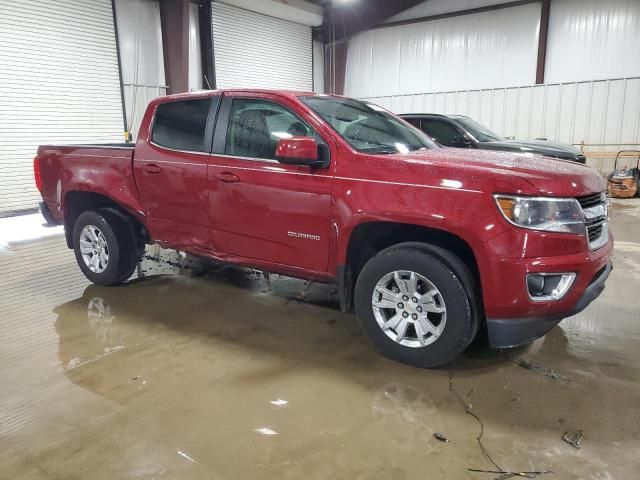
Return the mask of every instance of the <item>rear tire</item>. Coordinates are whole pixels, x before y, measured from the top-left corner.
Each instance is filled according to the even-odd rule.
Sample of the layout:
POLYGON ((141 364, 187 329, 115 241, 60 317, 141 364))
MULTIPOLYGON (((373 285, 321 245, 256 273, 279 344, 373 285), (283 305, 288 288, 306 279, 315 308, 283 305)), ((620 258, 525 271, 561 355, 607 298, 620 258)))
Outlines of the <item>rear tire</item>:
POLYGON ((446 250, 424 244, 407 243, 385 249, 370 259, 359 274, 355 289, 355 303, 356 313, 370 341, 384 355, 394 360, 417 367, 428 368, 444 365, 456 359, 471 343, 478 330, 478 309, 475 297, 475 282, 472 275, 460 259, 446 250))
POLYGON ((118 212, 110 209, 103 209, 96 211, 86 211, 79 216, 75 223, 73 231, 73 245, 77 262, 85 276, 92 282, 98 285, 109 286, 120 284, 131 276, 137 264, 137 252, 136 243, 131 226, 124 216, 118 212))

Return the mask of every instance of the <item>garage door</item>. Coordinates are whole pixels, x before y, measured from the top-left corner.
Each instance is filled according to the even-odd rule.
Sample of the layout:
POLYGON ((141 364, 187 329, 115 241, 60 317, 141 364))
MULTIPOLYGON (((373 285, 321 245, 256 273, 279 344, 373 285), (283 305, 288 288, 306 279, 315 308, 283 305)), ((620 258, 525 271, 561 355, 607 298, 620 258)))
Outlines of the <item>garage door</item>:
POLYGON ((214 1, 212 11, 212 21, 216 79, 216 87, 221 88, 272 88, 311 91, 313 86, 312 73, 312 44, 311 27, 220 3, 214 1))
POLYGON ((33 182, 32 161, 39 143, 122 142, 123 118, 111 0, 71 0, 57 1, 39 0, 26 2, 19 0, 0 0, 0 215, 36 207, 40 198, 33 182))

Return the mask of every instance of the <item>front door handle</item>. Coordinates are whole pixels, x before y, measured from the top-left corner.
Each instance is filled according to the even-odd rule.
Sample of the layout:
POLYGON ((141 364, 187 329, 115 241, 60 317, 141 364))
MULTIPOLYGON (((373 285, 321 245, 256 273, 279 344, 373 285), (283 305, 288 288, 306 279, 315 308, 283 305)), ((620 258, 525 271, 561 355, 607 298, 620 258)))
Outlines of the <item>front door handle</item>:
POLYGON ((223 182, 228 183, 238 182, 240 179, 238 176, 232 173, 228 172, 222 172, 220 173, 214 174, 216 178, 223 182))
POLYGON ((148 164, 143 167, 143 168, 146 173, 152 174, 156 174, 160 173, 162 169, 158 166, 154 164, 148 164))

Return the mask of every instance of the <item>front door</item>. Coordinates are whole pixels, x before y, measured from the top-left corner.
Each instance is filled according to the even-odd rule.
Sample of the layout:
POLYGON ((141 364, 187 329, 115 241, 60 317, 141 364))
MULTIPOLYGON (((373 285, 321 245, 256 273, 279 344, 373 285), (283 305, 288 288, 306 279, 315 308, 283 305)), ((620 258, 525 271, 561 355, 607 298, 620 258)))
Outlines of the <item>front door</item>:
POLYGON ((275 160, 275 150, 278 139, 296 136, 311 136, 319 142, 325 142, 295 110, 295 105, 286 106, 270 95, 255 98, 238 94, 231 96, 225 94, 219 115, 209 167, 209 197, 214 249, 224 253, 322 272, 326 271, 330 245, 330 223, 332 176, 329 168, 315 170, 305 166, 285 165, 275 160))

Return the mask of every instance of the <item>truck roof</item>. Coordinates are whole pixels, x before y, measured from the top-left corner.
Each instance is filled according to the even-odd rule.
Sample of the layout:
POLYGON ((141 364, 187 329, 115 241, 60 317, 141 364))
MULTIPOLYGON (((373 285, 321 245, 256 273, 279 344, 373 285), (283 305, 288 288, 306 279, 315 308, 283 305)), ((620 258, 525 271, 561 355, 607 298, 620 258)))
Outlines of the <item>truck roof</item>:
POLYGON ((297 97, 303 95, 318 95, 317 93, 306 91, 289 90, 269 89, 246 89, 239 88, 235 89, 225 89, 205 90, 183 93, 174 94, 160 97, 157 100, 165 101, 180 100, 191 98, 199 98, 217 95, 224 93, 243 93, 272 94, 289 97, 297 97))

